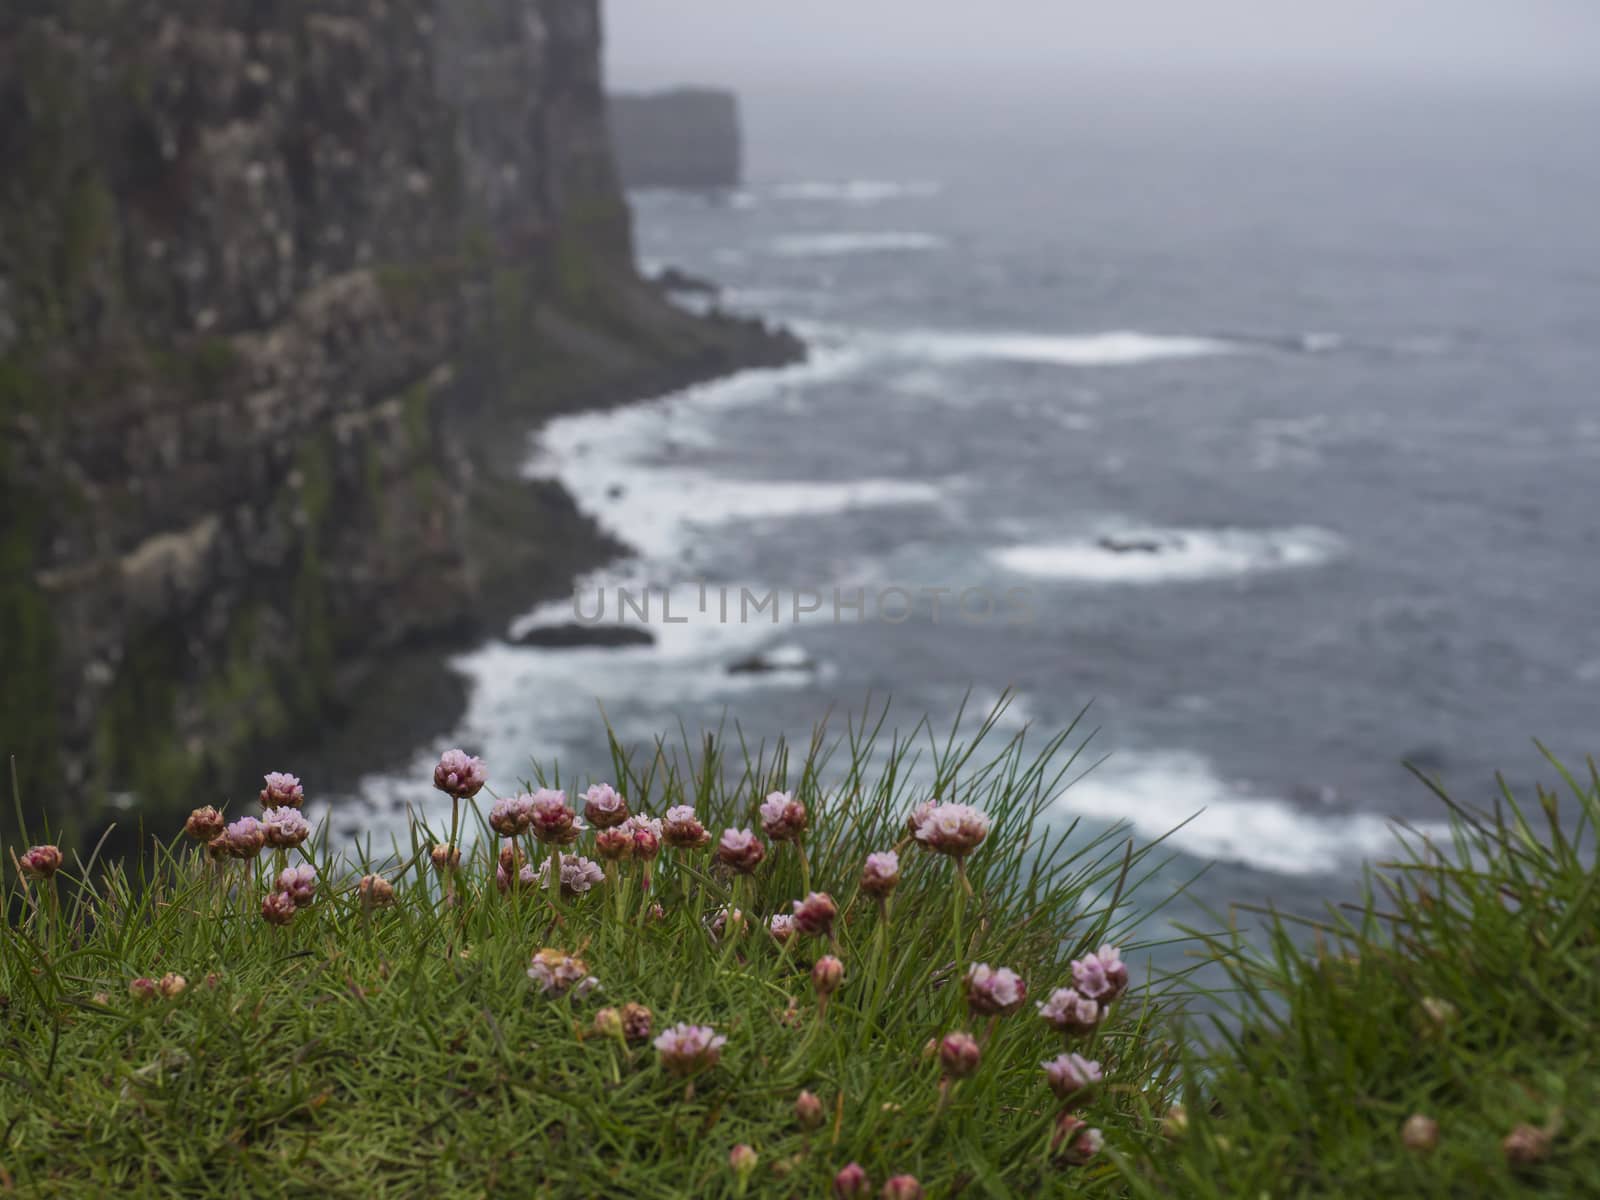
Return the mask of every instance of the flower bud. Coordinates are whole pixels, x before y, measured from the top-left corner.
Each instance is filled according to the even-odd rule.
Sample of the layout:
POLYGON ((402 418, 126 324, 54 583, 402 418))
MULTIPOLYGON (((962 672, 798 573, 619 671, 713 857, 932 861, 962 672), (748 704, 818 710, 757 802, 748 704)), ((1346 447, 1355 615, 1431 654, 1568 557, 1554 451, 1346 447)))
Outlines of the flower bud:
POLYGON ((213 805, 193 809, 185 823, 184 831, 187 836, 196 842, 208 842, 223 833, 226 823, 221 813, 213 805))
POLYGON ((1530 1125, 1522 1124, 1514 1128, 1502 1141, 1501 1148, 1506 1161, 1513 1166, 1530 1166, 1543 1161, 1548 1155, 1551 1144, 1550 1134, 1530 1125))
POLYGON ((964 1032, 952 1032, 940 1041, 939 1054, 941 1065, 946 1075, 953 1079, 963 1079, 975 1073, 981 1063, 982 1053, 978 1042, 970 1035, 964 1032))
POLYGON ((802 1090, 795 1101, 794 1110, 797 1123, 805 1130, 813 1130, 822 1125, 825 1119, 824 1108, 819 1098, 810 1090, 802 1090))
POLYGON ((1423 1114, 1417 1113, 1411 1115, 1402 1125, 1402 1140, 1407 1149, 1420 1153, 1430 1152, 1437 1146, 1439 1131, 1438 1122, 1423 1114))
POLYGON ((808 817, 805 805, 785 792, 772 792, 768 796, 759 809, 763 828, 767 835, 775 841, 786 841, 799 839, 806 829, 808 817))
POLYGON ((623 1035, 628 1042, 644 1041, 650 1038, 653 1024, 653 1015, 651 1010, 643 1004, 629 1003, 623 1006, 621 1014, 623 1035))
POLYGON ((885 1184, 880 1194, 883 1200, 922 1200, 924 1192, 916 1177, 906 1174, 891 1177, 885 1184))
POLYGON ((870 1193, 871 1185, 864 1169, 857 1162, 850 1162, 836 1173, 833 1183, 834 1200, 864 1200, 870 1193))
POLYGON ((294 897, 287 892, 277 891, 271 893, 264 898, 261 910, 263 918, 270 924, 281 926, 289 924, 294 918, 297 908, 294 897))
POLYGON ((59 848, 53 845, 39 845, 31 848, 19 858, 19 866, 23 877, 45 880, 52 878, 62 867, 63 857, 59 848))
POLYGON ((1062 1101, 1080 1100, 1104 1079, 1100 1062, 1085 1059, 1082 1055, 1073 1053, 1060 1055, 1042 1064, 1051 1090, 1062 1101))
POLYGON ((146 977, 139 977, 129 981, 129 994, 135 1001, 146 1002, 154 1000, 160 995, 159 985, 156 981, 146 977))
POLYGON ((480 791, 486 782, 486 771, 483 762, 459 749, 451 749, 444 752, 433 773, 433 782, 436 789, 457 799, 470 799, 480 791))
POLYGON ((837 911, 834 901, 827 893, 812 892, 802 901, 793 901, 793 926, 796 931, 809 936, 827 937, 831 934, 837 911))
POLYGON ((461 857, 460 848, 444 843, 438 843, 431 849, 430 857, 435 870, 440 872, 453 871, 459 868, 461 857))
POLYGON ((594 1032, 598 1035, 618 1039, 623 1038, 624 1028, 623 1018, 619 1008, 608 1006, 600 1009, 596 1012, 593 1023, 594 1032))
POLYGON ((612 861, 624 860, 633 854, 635 846, 635 836, 633 831, 623 825, 615 827, 599 829, 595 837, 595 852, 602 859, 612 861))
POLYGON ((826 998, 836 992, 844 980, 844 965, 840 959, 832 955, 824 955, 816 961, 812 969, 812 981, 818 996, 826 998))
POLYGON ((729 1154, 729 1166, 742 1181, 748 1180, 749 1176, 753 1173, 759 1161, 759 1157, 755 1149, 747 1144, 742 1143, 733 1147, 729 1154))
POLYGON ((362 877, 357 885, 358 896, 365 907, 370 908, 391 906, 395 901, 395 888, 383 875, 370 874, 362 877))
POLYGON ((898 884, 900 879, 898 855, 894 850, 869 854, 866 859, 860 882, 861 889, 864 893, 879 898, 887 897, 898 884))
POLYGON ((187 987, 187 981, 184 976, 174 973, 167 973, 159 980, 157 987, 160 994, 164 999, 172 1000, 183 994, 187 987))
POLYGON ((1067 1111, 1058 1118, 1056 1128, 1052 1136, 1052 1150, 1060 1162, 1069 1165, 1084 1165, 1102 1150, 1104 1142, 1100 1129, 1087 1127, 1086 1122, 1067 1111))

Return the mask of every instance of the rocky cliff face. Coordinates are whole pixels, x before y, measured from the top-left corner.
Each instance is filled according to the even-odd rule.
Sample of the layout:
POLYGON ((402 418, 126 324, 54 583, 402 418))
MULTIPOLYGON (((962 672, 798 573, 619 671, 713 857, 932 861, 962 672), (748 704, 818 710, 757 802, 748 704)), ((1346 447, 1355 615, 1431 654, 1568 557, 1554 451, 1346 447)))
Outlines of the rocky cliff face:
POLYGON ((526 492, 510 478, 520 431, 551 410, 716 370, 741 357, 784 357, 794 347, 746 325, 697 322, 667 307, 633 276, 629 215, 617 185, 600 86, 598 0, 128 0, 62 5, 53 0, 8 0, 0 23, 0 441, 0 753, 15 757, 29 805, 67 819, 124 796, 175 801, 239 775, 241 752, 315 721, 356 686, 362 664, 405 642, 482 623, 485 590, 514 566, 523 579, 551 569, 585 535, 559 497, 526 492))
POLYGON ((738 188, 742 181, 742 137, 737 97, 733 93, 715 89, 686 88, 654 93, 613 95, 610 100, 611 121, 615 134, 617 157, 625 184, 630 187, 690 189, 694 190, 738 188))

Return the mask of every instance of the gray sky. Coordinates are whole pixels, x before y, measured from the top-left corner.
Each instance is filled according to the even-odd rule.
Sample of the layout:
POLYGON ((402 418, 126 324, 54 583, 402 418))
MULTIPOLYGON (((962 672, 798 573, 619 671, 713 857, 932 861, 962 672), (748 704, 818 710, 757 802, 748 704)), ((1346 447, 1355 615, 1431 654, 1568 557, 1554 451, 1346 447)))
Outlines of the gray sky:
POLYGON ((611 79, 622 86, 651 86, 684 81, 746 85, 929 78, 954 68, 1013 83, 1042 80, 1065 69, 1226 71, 1239 69, 1344 74, 1354 71, 1395 77, 1574 80, 1600 84, 1600 0, 606 0, 611 79))

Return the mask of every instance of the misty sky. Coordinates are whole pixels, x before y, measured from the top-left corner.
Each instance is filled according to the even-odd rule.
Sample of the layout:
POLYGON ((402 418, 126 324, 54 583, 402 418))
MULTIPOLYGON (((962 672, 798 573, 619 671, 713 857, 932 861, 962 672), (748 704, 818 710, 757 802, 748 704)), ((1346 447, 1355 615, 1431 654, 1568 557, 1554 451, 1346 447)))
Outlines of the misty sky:
POLYGON ((611 79, 622 86, 653 86, 682 81, 789 86, 829 79, 920 79, 955 68, 999 81, 1043 80, 1064 69, 1223 71, 1239 69, 1416 77, 1600 81, 1600 0, 606 0, 611 79))

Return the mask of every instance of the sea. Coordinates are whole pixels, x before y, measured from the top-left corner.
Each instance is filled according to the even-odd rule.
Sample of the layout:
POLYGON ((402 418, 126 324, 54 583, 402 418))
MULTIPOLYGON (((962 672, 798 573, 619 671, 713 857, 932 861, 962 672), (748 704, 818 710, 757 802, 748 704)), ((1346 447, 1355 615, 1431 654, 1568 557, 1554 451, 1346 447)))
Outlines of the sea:
POLYGON ((890 725, 946 727, 1009 697, 999 730, 1042 740, 1079 717, 1094 767, 1054 799, 1051 819, 1163 843, 1169 864, 1136 903, 1165 901, 1158 923, 1208 927, 1234 903, 1307 911, 1356 895, 1366 866, 1394 853, 1397 822, 1435 836, 1446 812, 1408 763, 1471 804, 1559 779, 1544 750, 1577 768, 1600 747, 1600 92, 1403 82, 1141 87, 1114 81, 978 97, 955 81, 930 80, 920 91, 842 94, 816 84, 745 95, 748 182, 731 194, 641 193, 633 197, 641 262, 716 280, 718 296, 682 299, 788 324, 810 343, 809 359, 550 424, 527 445, 527 475, 557 480, 632 553, 453 663, 471 686, 464 719, 330 804, 382 833, 405 803, 436 813, 426 768, 443 745, 485 754, 498 781, 559 765, 563 782, 608 778, 606 722, 631 746, 716 728, 767 744, 890 701, 890 725), (616 613, 624 591, 654 644, 550 650, 514 645, 513 633, 616 613))

